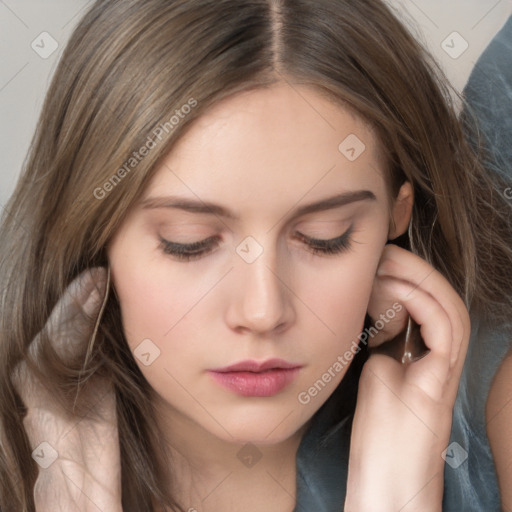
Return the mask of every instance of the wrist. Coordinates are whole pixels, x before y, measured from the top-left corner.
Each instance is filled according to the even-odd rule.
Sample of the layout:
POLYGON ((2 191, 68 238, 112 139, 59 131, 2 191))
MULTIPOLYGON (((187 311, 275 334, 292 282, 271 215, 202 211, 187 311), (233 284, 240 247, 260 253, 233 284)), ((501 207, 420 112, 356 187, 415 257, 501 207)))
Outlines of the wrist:
POLYGON ((441 450, 433 446, 429 453, 419 453, 414 448, 406 445, 399 445, 397 449, 387 451, 383 450, 379 453, 375 450, 366 450, 350 453, 345 506, 345 512, 373 512, 377 510, 381 512, 441 512, 444 487, 444 461, 441 456, 441 450))
POLYGON ((121 486, 112 490, 96 480, 80 465, 71 460, 58 458, 48 469, 40 469, 33 491, 36 512, 53 512, 57 510, 65 510, 69 512, 96 512, 100 510, 104 512, 122 512, 121 486))
MULTIPOLYGON (((368 429, 354 429, 352 433, 345 505, 345 512, 389 512, 441 512, 444 487, 444 461, 441 455, 448 442, 428 431, 426 435, 424 431, 416 425, 400 430, 396 427, 386 429, 381 423, 380 428, 368 429)), ((402 426, 406 427, 406 422, 402 421, 402 426)))
POLYGON ((443 487, 444 481, 443 472, 438 472, 425 479, 413 479, 409 476, 404 478, 398 474, 375 474, 371 480, 361 476, 357 471, 349 470, 347 485, 347 491, 344 506, 344 512, 374 512, 378 510, 382 512, 423 512, 442 512, 443 487))

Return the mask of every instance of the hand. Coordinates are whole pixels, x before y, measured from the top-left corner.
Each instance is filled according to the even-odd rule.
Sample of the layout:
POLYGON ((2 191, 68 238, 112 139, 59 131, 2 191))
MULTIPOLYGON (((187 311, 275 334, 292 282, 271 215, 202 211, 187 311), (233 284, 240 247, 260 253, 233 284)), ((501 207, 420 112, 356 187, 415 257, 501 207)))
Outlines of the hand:
MULTIPOLYGON (((116 512, 121 511, 121 474, 115 396, 112 385, 105 379, 95 375, 84 384, 78 396, 81 409, 88 411, 85 416, 79 417, 64 408, 60 404, 31 370, 26 361, 21 361, 13 376, 13 382, 28 411, 23 423, 33 451, 33 457, 40 465, 38 477, 34 487, 34 499, 37 512, 73 511, 116 512), (58 454, 58 458, 45 468, 58 454)), ((53 310, 46 326, 52 346, 64 364, 79 358, 84 360, 88 343, 93 332, 95 320, 101 312, 103 296, 107 286, 107 274, 104 268, 95 268, 84 272, 72 282, 53 310)), ((29 346, 28 358, 36 362, 41 336, 40 332, 29 346)))
POLYGON ((444 461, 442 454, 449 442, 453 409, 470 335, 469 314, 463 302, 448 281, 425 261, 410 252, 393 245, 386 245, 381 259, 367 313, 376 320, 395 303, 403 304, 403 308, 391 322, 385 324, 379 335, 369 339, 369 349, 395 337, 405 326, 409 314, 421 327, 421 335, 430 352, 421 359, 405 365, 384 354, 371 352, 362 370, 352 432, 345 512, 386 511, 442 511, 444 461))

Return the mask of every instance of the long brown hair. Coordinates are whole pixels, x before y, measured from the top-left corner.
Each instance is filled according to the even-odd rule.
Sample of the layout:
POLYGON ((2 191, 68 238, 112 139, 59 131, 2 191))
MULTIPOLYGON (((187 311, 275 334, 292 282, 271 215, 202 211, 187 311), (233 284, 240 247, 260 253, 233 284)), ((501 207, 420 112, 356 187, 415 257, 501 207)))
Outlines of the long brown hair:
MULTIPOLYGON (((160 160, 198 117, 219 100, 238 91, 267 86, 280 81, 311 86, 337 104, 351 107, 375 128, 386 154, 391 200, 405 179, 414 184, 415 200, 407 245, 445 275, 468 305, 498 322, 508 320, 511 311, 512 269, 511 204, 501 195, 508 185, 484 169, 481 158, 468 146, 444 77, 432 60, 381 0, 97 0, 76 28, 64 52, 49 88, 30 152, 15 191, 5 209, 0 232, 0 281, 2 317, 0 335, 0 505, 3 511, 34 511, 32 488, 38 473, 22 426, 23 406, 10 380, 14 366, 27 355, 27 346, 42 328, 53 306, 71 280, 86 268, 107 264, 105 247, 128 210, 140 196, 160 160)), ((138 368, 124 339, 117 300, 111 293, 88 366, 62 367, 43 337, 38 361, 28 361, 43 381, 65 403, 73 398, 72 386, 98 371, 112 379, 116 390, 122 461, 123 504, 125 512, 151 510, 155 502, 176 508, 159 453, 158 436, 148 395, 150 388, 138 368)))

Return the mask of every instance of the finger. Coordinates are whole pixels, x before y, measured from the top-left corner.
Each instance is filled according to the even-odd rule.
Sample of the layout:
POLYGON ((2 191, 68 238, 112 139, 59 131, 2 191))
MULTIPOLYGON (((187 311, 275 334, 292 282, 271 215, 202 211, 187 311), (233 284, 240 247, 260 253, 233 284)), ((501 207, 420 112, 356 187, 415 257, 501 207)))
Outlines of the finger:
POLYGON ((406 328, 409 315, 405 307, 400 304, 390 288, 388 287, 389 279, 386 278, 376 277, 373 286, 368 306, 368 313, 372 320, 372 335, 368 343, 369 348, 374 348, 380 346, 385 342, 394 338, 406 328))
MULTIPOLYGON (((77 354, 82 354, 92 333, 94 324, 103 302, 107 285, 107 270, 101 267, 87 269, 72 281, 53 309, 47 322, 45 328, 53 348, 64 363, 69 362, 76 358, 77 354)), ((29 356, 37 357, 38 344, 40 335, 38 335, 31 344, 29 348, 29 356)))
POLYGON ((101 267, 97 267, 92 269, 88 269, 83 272, 71 282, 66 290, 55 306, 48 320, 47 324, 50 331, 53 329, 58 333, 63 326, 70 324, 75 325, 84 324, 88 324, 91 318, 95 316, 101 303, 101 298, 104 293, 107 280, 107 270, 101 267))
POLYGON ((454 341, 452 335, 452 323, 451 319, 440 303, 429 294, 425 292, 420 288, 415 288, 409 284, 394 279, 389 284, 398 298, 405 306, 409 314, 420 326, 421 335, 430 352, 423 358, 407 366, 406 379, 421 388, 436 401, 440 401, 450 380, 450 355, 452 351, 452 345, 454 341))
POLYGON ((451 320, 453 330, 452 335, 454 341, 450 357, 450 361, 453 366, 459 358, 459 354, 465 341, 469 339, 470 329, 469 315, 464 303, 447 279, 427 262, 418 256, 406 250, 392 244, 388 244, 383 252, 377 273, 378 277, 392 276, 398 279, 412 283, 415 288, 420 288, 436 298, 447 313, 451 320))
POLYGON ((31 372, 29 372, 25 361, 21 361, 14 369, 11 375, 11 380, 16 390, 26 407, 31 407, 30 399, 33 395, 33 391, 36 386, 36 381, 31 372))
MULTIPOLYGON (((91 321, 98 313, 107 284, 107 273, 104 268, 96 267, 82 272, 68 287, 63 295, 54 308, 45 326, 52 346, 64 362, 69 361, 85 348, 84 335, 91 332, 91 321)), ((27 407, 34 406, 38 399, 45 391, 40 381, 33 373, 25 361, 21 361, 16 367, 11 375, 11 379, 15 388, 27 407)), ((31 343, 28 350, 30 359, 37 361, 41 334, 38 334, 31 343)))

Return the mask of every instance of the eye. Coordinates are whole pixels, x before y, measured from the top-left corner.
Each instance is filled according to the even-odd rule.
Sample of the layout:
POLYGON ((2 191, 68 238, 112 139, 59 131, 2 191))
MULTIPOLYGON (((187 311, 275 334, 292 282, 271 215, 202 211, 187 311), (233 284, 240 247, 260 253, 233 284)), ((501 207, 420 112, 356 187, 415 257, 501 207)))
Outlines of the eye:
POLYGON ((189 261, 195 259, 197 259, 205 254, 209 253, 212 249, 218 245, 220 239, 215 235, 204 240, 188 244, 182 244, 166 240, 160 237, 160 246, 163 252, 183 261, 189 261))
POLYGON ((297 238, 305 242, 309 249, 314 254, 328 255, 339 254, 348 251, 351 247, 352 240, 351 236, 353 232, 353 225, 347 231, 340 236, 332 239, 327 240, 310 238, 298 232, 297 238))
MULTIPOLYGON (((204 240, 188 244, 182 244, 166 240, 160 236, 160 247, 163 252, 176 258, 183 261, 189 261, 197 259, 211 252, 214 248, 218 246, 220 239, 218 236, 213 236, 204 240)), ((302 241, 308 246, 308 250, 314 254, 327 255, 339 254, 343 252, 347 251, 351 248, 353 225, 347 231, 340 236, 332 239, 326 240, 310 238, 298 232, 296 238, 302 241)))

